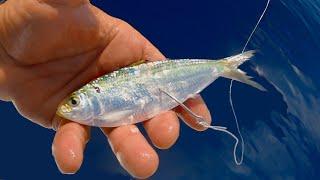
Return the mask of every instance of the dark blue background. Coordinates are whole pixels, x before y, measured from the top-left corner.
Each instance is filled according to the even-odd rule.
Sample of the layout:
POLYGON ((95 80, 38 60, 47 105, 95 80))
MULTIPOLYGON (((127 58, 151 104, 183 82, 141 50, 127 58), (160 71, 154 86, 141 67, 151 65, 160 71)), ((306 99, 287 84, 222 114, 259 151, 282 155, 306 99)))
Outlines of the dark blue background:
MULTIPOLYGON (((271 0, 270 8, 249 45, 249 49, 260 49, 259 53, 251 63, 241 67, 267 88, 268 92, 264 93, 236 82, 233 90, 235 106, 245 141, 246 148, 243 166, 236 166, 233 161, 232 152, 233 140, 224 134, 209 131, 201 133, 196 132, 183 125, 180 138, 174 147, 166 151, 159 151, 160 159, 160 166, 153 179, 189 179, 204 178, 235 179, 314 179, 320 176, 320 105, 319 101, 320 63, 320 23, 319 14, 320 2, 312 0, 271 0)), ((128 21, 158 47, 169 58, 209 58, 214 59, 240 53, 247 38, 253 28, 265 5, 266 1, 239 0, 226 0, 220 1, 206 0, 146 1, 142 0, 130 1, 104 1, 94 0, 92 2, 110 14, 128 21)), ((101 133, 97 130, 93 130, 92 139, 85 153, 85 160, 81 170, 74 176, 65 176, 60 174, 51 155, 51 144, 54 132, 40 127, 20 117, 11 103, 0 102, 1 119, 0 134, 0 179, 57 178, 95 179, 130 178, 118 164, 101 133)), ((213 114, 214 123, 228 127, 234 132, 235 125, 228 101, 228 90, 229 80, 219 79, 205 90, 202 94, 213 114)))

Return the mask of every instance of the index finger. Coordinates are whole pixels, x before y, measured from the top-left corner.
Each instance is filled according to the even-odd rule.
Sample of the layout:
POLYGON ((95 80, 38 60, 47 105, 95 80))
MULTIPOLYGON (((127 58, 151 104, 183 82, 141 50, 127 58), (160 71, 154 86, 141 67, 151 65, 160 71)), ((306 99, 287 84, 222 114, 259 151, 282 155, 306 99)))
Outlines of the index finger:
POLYGON ((52 144, 52 154, 60 171, 65 174, 72 174, 78 171, 83 161, 83 155, 85 147, 90 137, 90 128, 86 126, 73 122, 64 119, 57 116, 53 119, 56 124, 55 128, 57 131, 55 135, 54 140, 52 144))
MULTIPOLYGON (((205 121, 209 124, 211 124, 211 120, 212 121, 210 112, 201 96, 199 95, 198 95, 193 98, 191 98, 184 102, 185 105, 194 113, 204 118, 205 121)), ((194 129, 199 131, 203 131, 207 129, 198 123, 198 121, 187 111, 183 108, 184 107, 179 106, 174 109, 175 111, 182 120, 190 127, 194 129)))

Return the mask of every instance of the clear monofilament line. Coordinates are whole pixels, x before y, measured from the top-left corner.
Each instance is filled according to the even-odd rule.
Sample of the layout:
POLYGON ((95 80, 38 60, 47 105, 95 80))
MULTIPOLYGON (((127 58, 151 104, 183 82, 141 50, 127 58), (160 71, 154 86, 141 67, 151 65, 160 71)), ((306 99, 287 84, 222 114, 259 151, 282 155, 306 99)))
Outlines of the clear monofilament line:
POLYGON ((252 38, 252 37, 257 29, 260 23, 264 16, 265 15, 270 3, 270 0, 268 0, 263 12, 262 13, 259 19, 251 33, 244 46, 241 53, 243 53, 246 49, 249 43, 252 38))
POLYGON ((234 160, 237 165, 241 165, 241 164, 243 160, 243 155, 240 159, 240 161, 237 160, 236 150, 239 142, 239 140, 234 134, 227 130, 227 128, 222 126, 210 126, 210 125, 206 123, 205 123, 200 124, 204 126, 204 127, 212 129, 216 131, 220 131, 228 134, 236 141, 234 145, 233 152, 234 160))
MULTIPOLYGON (((243 155, 240 160, 240 161, 237 160, 236 151, 239 141, 239 140, 234 134, 227 130, 227 128, 222 126, 212 126, 202 117, 196 114, 190 109, 176 98, 167 92, 163 90, 159 89, 160 91, 161 92, 165 94, 169 97, 175 101, 185 110, 199 122, 197 123, 201 125, 204 127, 209 128, 213 130, 223 132, 228 134, 233 138, 234 138, 236 142, 235 142, 233 150, 234 161, 235 161, 237 165, 240 165, 242 163, 243 157, 243 155)), ((241 137, 242 139, 242 136, 241 137)))
MULTIPOLYGON (((229 101, 232 111, 236 124, 237 131, 239 135, 241 142, 241 149, 242 147, 240 160, 238 163, 236 157, 235 158, 236 163, 237 165, 241 165, 243 160, 244 152, 244 142, 239 126, 238 120, 234 107, 232 97, 232 93, 233 81, 235 80, 231 80, 229 88, 229 101)), ((265 15, 270 3, 270 0, 268 0, 263 12, 262 13, 252 32, 251 33, 244 46, 241 53, 244 53, 247 47, 255 32, 264 16, 265 15)), ((236 156, 236 152, 237 147, 238 143, 238 138, 237 138, 231 133, 230 135, 236 139, 236 144, 234 150, 234 156, 236 156)), ((231 132, 227 132, 228 134, 231 132)))

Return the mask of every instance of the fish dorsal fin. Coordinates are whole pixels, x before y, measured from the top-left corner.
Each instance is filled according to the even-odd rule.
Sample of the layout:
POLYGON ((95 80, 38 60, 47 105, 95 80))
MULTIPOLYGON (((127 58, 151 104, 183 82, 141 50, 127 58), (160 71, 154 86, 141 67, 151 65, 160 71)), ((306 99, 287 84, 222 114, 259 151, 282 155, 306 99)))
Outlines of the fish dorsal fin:
POLYGON ((148 60, 140 60, 138 61, 133 63, 128 66, 129 67, 137 66, 138 65, 142 64, 146 62, 148 62, 148 60))

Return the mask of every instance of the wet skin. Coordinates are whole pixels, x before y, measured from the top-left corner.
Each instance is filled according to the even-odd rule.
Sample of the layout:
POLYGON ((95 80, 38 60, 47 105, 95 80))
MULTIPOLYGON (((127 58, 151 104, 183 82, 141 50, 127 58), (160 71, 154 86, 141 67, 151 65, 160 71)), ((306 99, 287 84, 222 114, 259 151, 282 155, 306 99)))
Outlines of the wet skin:
MULTIPOLYGON (((6 101, 12 101, 20 113, 26 118, 44 127, 56 130, 52 146, 52 152, 60 172, 68 174, 78 172, 83 160, 83 154, 86 144, 90 138, 90 128, 61 118, 56 115, 56 108, 63 98, 73 91, 95 78, 104 74, 136 62, 142 59, 155 60, 166 59, 148 40, 127 23, 109 15, 90 4, 88 0, 9 0, 0 5, 0 99, 6 101)), ((159 159, 155 151, 135 125, 129 125, 115 128, 101 128, 123 168, 127 170, 132 176, 139 178, 148 178, 157 170, 159 159)), ((174 144, 179 135, 179 121, 177 116, 178 112, 187 124, 197 130, 205 130, 198 126, 184 110, 178 107, 176 109, 157 116, 142 123, 155 147, 162 149, 168 149, 174 144)), ((187 101, 186 104, 196 113, 211 121, 210 113, 200 96, 187 101)))

